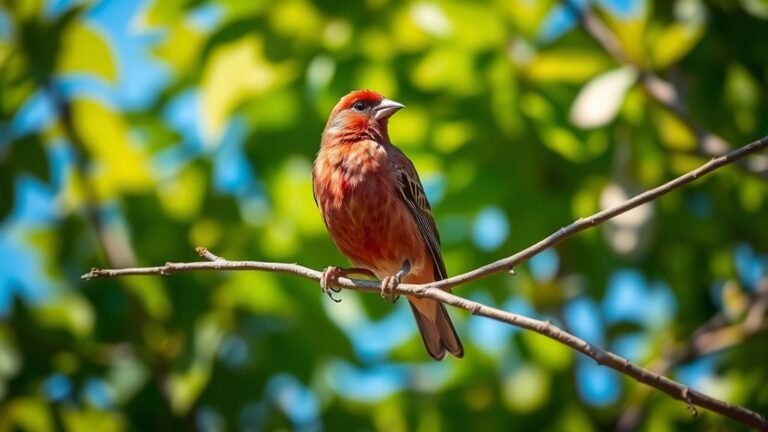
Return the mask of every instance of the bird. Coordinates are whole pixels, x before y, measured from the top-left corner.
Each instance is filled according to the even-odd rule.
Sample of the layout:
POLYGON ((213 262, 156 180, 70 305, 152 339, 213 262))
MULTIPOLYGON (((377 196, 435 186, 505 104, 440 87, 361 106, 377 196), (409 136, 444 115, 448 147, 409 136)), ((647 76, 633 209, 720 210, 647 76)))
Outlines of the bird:
MULTIPOLYGON (((391 295, 393 303, 397 298, 392 292, 399 283, 423 284, 445 279, 447 274, 441 251, 440 238, 430 205, 414 165, 400 149, 391 143, 388 132, 388 119, 405 106, 371 90, 355 90, 343 96, 333 109, 322 133, 321 142, 312 170, 314 198, 326 227, 337 248, 353 264, 353 268, 328 267, 322 272, 321 287, 333 300, 334 284, 340 277, 352 274, 365 274, 380 279, 382 296, 391 295)), ((436 360, 442 360, 448 352, 458 358, 463 357, 463 347, 444 305, 433 299, 406 295, 428 354, 436 360)))

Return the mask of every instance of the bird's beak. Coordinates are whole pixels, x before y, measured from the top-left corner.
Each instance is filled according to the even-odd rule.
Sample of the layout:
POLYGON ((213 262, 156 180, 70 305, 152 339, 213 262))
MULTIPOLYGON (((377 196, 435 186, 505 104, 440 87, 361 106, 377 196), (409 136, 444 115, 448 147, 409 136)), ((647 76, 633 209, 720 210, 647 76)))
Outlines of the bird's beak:
POLYGON ((384 98, 380 102, 376 107, 374 117, 376 120, 380 120, 387 119, 399 110, 404 107, 404 105, 394 101, 384 98))

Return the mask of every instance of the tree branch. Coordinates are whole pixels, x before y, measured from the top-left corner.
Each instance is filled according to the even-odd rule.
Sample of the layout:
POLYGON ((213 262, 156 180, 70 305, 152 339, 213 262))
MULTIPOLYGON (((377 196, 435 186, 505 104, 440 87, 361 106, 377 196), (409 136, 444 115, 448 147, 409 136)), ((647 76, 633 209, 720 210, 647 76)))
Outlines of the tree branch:
MULTIPOLYGON (((401 284, 395 289, 396 293, 431 298, 469 312, 536 332, 559 342, 594 359, 597 363, 611 368, 683 401, 695 412, 694 406, 703 407, 755 428, 768 431, 768 420, 756 412, 713 398, 639 366, 615 354, 595 346, 549 323, 484 305, 450 293, 443 290, 505 270, 509 270, 533 256, 588 228, 592 227, 681 187, 721 167, 768 147, 768 136, 712 160, 705 164, 656 188, 647 191, 621 204, 577 221, 559 230, 543 240, 511 256, 463 274, 440 281, 426 284, 401 284)), ((107 269, 94 268, 81 278, 88 280, 98 278, 134 275, 165 275, 180 272, 223 270, 254 270, 292 274, 314 281, 320 281, 321 272, 296 264, 249 261, 229 261, 215 255, 200 246, 196 251, 208 261, 181 263, 167 263, 162 266, 137 268, 107 269)), ((339 278, 337 285, 344 288, 380 293, 380 286, 378 282, 339 278)))
MULTIPOLYGON (((713 353, 731 348, 751 338, 768 331, 768 323, 765 318, 765 312, 768 307, 768 275, 760 280, 757 286, 756 292, 747 299, 746 303, 751 305, 746 311, 742 320, 736 323, 731 324, 723 312, 716 314, 696 330, 678 346, 665 351, 662 356, 648 363, 646 369, 659 374, 665 374, 670 370, 681 364, 713 353)), ((622 409, 622 413, 616 423, 616 431, 633 431, 638 429, 638 425, 642 418, 641 406, 649 395, 648 387, 637 389, 629 405, 622 409)))

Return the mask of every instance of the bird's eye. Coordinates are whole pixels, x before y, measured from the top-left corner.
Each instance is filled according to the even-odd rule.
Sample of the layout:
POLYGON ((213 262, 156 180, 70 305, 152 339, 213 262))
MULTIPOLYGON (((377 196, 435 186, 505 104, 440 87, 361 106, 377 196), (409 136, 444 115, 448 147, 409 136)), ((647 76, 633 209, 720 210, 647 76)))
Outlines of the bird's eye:
POLYGON ((357 111, 362 111, 365 109, 365 105, 363 102, 359 101, 353 104, 352 108, 357 111))

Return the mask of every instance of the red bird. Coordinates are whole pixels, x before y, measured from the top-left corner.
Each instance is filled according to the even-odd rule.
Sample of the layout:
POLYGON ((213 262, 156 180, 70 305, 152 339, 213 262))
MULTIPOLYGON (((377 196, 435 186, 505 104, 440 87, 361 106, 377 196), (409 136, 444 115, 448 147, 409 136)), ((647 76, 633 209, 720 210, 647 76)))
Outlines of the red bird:
MULTIPOLYGON (((314 196, 326 226, 338 248, 356 268, 348 269, 329 267, 324 271, 321 286, 330 296, 333 283, 340 276, 355 273, 373 274, 382 281, 382 297, 389 293, 401 282, 424 283, 445 279, 447 275, 441 254, 439 235, 422 185, 412 162, 390 142, 387 126, 389 118, 404 106, 369 90, 358 90, 345 95, 333 109, 322 135, 321 145, 313 169, 313 186, 314 196)), ((441 360, 447 352, 459 358, 463 356, 463 348, 444 305, 432 299, 407 296, 428 353, 436 360, 441 360)))

